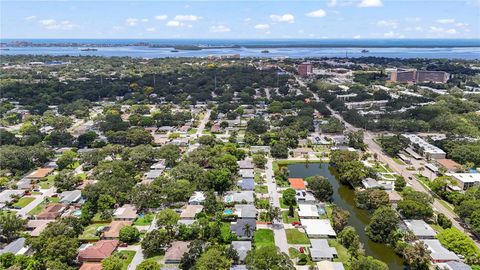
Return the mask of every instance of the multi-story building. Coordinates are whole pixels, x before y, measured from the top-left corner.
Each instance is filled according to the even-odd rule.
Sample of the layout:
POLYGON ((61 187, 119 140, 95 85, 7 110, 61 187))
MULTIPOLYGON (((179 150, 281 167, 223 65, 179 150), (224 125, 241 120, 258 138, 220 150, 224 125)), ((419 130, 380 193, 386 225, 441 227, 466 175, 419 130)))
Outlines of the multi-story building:
POLYGON ((297 71, 300 76, 307 76, 312 73, 313 73, 313 65, 309 62, 304 62, 300 64, 299 64, 297 68, 297 71))
POLYGON ((393 82, 406 83, 414 84, 415 83, 424 83, 428 82, 441 83, 446 83, 450 77, 449 73, 442 71, 431 71, 411 69, 390 69, 386 71, 389 72, 389 80, 393 82))

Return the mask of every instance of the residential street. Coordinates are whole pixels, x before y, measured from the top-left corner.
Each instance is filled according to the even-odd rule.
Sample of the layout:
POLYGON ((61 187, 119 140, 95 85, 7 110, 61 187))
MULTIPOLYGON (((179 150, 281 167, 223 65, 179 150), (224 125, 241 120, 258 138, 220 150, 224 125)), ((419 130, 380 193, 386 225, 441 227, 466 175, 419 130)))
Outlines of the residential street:
MULTIPOLYGON (((266 174, 266 179, 268 188, 268 192, 270 197, 271 203, 274 207, 280 207, 278 194, 277 190, 277 186, 273 176, 274 176, 273 169, 273 159, 269 158, 267 162, 265 170, 266 174)), ((282 222, 274 222, 272 227, 274 234, 275 243, 277 247, 279 247, 282 252, 288 253, 288 249, 289 247, 286 236, 285 229, 282 222)))

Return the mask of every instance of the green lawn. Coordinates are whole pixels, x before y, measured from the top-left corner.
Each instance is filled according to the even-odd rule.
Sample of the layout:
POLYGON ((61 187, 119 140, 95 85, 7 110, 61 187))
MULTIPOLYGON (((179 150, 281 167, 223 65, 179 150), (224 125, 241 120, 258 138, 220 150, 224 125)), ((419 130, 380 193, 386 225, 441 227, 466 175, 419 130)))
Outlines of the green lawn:
POLYGON ((285 232, 286 232, 287 242, 290 244, 297 244, 302 245, 300 244, 309 245, 310 243, 310 241, 308 237, 305 233, 303 233, 296 229, 286 229, 285 232))
POLYGON ((283 223, 287 223, 298 222, 299 220, 299 219, 297 211, 294 212, 294 217, 292 217, 288 216, 288 211, 282 211, 282 219, 283 223))
POLYGON ((289 251, 289 257, 292 259, 296 258, 301 254, 300 251, 293 247, 290 247, 288 251, 289 251))
POLYGON ((135 251, 127 250, 123 250, 118 252, 119 253, 125 256, 126 260, 125 258, 123 265, 122 270, 127 270, 129 265, 133 259, 136 253, 135 251))
POLYGON ((146 214, 143 218, 141 217, 137 218, 134 223, 134 225, 141 226, 145 226, 150 225, 154 218, 154 214, 148 213, 150 214, 146 214))
POLYGON ((26 206, 32 202, 32 201, 36 199, 33 197, 23 197, 19 199, 19 201, 13 204, 14 207, 18 207, 22 208, 26 206))
POLYGON ((80 173, 76 175, 82 180, 86 180, 87 178, 87 174, 85 173, 80 173))
POLYGON ((267 194, 268 192, 268 187, 265 185, 259 185, 255 186, 255 191, 256 193, 267 194))
POLYGON ((106 220, 101 217, 100 213, 96 213, 92 219, 92 222, 99 223, 109 222, 112 220, 110 219, 106 220))
POLYGON ((153 261, 160 265, 160 267, 164 266, 160 263, 163 259, 165 257, 162 255, 157 255, 159 256, 154 256, 144 260, 145 261, 153 261))
POLYGON ((58 203, 60 199, 61 198, 55 197, 48 197, 29 212, 28 211, 28 215, 36 215, 40 213, 49 203, 58 203))
POLYGON ((43 189, 47 189, 51 188, 54 184, 54 175, 50 175, 42 179, 39 183, 40 188, 43 189))
POLYGON ((92 224, 86 227, 83 232, 79 237, 80 240, 97 240, 101 239, 96 235, 97 229, 102 226, 107 226, 111 223, 94 223, 96 224, 92 224))
POLYGON ((262 247, 269 246, 275 246, 274 238, 274 234, 272 230, 268 229, 259 229, 254 232, 254 242, 256 246, 257 249, 262 247))
POLYGON ((333 260, 336 262, 342 262, 346 268, 346 269, 350 269, 346 267, 349 266, 350 258, 350 256, 348 253, 347 249, 336 240, 328 240, 329 245, 332 247, 336 248, 338 256, 336 259, 333 260))
POLYGON ((401 165, 406 165, 401 159, 394 157, 391 159, 398 164, 401 165))
POLYGON ((189 129, 187 133, 190 135, 192 135, 196 133, 197 131, 197 129, 195 128, 191 128, 190 131, 189 129))

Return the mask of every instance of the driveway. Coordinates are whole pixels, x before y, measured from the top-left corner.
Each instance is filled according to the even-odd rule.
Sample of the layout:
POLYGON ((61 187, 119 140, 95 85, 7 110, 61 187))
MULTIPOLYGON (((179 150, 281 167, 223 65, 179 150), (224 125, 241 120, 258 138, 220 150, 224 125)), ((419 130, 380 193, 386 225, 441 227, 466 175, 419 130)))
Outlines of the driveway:
POLYGON ((30 203, 29 204, 18 211, 17 212, 17 216, 22 217, 26 217, 28 213, 32 210, 38 205, 43 202, 45 198, 50 196, 55 192, 55 188, 52 187, 52 188, 45 190, 41 190, 42 194, 40 195, 34 195, 35 199, 30 203))

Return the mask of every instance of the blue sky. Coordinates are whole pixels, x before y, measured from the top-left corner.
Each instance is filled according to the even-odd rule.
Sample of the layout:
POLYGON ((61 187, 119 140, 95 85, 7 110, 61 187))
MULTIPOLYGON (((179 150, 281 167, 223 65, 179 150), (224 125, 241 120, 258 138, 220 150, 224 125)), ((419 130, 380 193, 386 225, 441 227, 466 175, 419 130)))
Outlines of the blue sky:
POLYGON ((313 38, 348 38, 480 38, 480 0, 311 0, 307 1, 293 0, 236 1, 232 0, 188 1, 156 1, 152 0, 122 1, 65 0, 61 1, 44 1, 0 0, 1 23, 0 34, 2 38, 211 38, 313 38))

